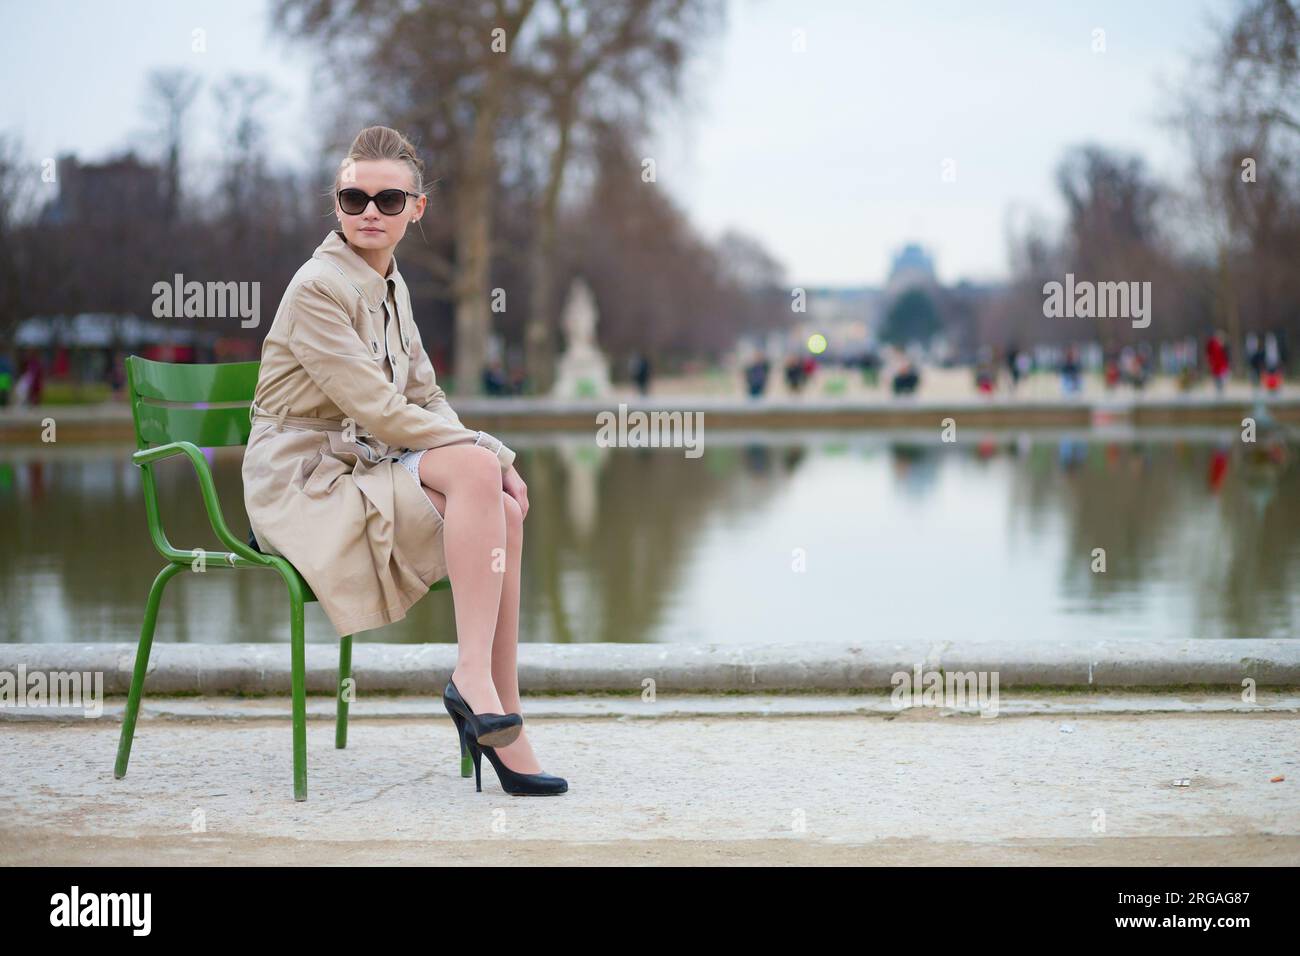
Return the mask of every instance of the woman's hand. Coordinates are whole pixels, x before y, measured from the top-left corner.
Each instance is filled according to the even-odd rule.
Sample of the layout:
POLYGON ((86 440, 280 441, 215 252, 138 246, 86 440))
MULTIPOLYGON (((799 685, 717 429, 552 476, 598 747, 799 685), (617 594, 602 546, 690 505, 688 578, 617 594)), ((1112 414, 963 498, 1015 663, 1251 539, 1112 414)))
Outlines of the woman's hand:
POLYGON ((503 476, 503 491, 515 499, 519 506, 523 517, 526 518, 528 510, 527 486, 513 465, 503 476))

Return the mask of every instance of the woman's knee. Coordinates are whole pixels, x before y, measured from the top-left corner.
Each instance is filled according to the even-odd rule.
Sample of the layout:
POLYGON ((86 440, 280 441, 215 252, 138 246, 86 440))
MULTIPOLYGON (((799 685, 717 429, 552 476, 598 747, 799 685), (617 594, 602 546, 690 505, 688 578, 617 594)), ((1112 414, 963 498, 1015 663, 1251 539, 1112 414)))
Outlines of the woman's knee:
POLYGON ((502 491, 502 503, 508 531, 515 533, 522 533, 524 519, 520 505, 512 496, 502 491))
POLYGON ((486 448, 479 446, 455 445, 432 449, 425 454, 421 462, 421 480, 427 486, 440 489, 451 495, 470 493, 490 494, 501 489, 501 471, 499 458, 486 448))
POLYGON ((466 469, 465 482, 476 490, 486 494, 502 491, 502 475, 500 461, 496 455, 482 447, 475 447, 471 450, 470 463, 466 469))

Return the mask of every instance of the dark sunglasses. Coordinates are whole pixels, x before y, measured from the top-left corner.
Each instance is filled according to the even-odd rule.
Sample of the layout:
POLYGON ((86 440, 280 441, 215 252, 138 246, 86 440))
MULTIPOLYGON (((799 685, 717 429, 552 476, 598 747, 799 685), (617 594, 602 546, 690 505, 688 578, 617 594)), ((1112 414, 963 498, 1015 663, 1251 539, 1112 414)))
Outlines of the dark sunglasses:
POLYGON ((374 199, 377 210, 382 214, 390 216, 399 215, 404 211, 408 196, 418 196, 419 194, 397 189, 386 189, 372 196, 357 188, 346 188, 338 191, 337 198, 341 211, 349 215, 357 215, 363 213, 370 201, 374 199))

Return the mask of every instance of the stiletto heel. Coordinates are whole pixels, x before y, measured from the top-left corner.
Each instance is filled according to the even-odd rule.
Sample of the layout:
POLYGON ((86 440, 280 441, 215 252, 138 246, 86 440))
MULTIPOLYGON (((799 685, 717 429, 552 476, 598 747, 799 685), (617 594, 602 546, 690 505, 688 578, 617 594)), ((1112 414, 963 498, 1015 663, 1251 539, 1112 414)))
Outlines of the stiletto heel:
POLYGON ((459 715, 463 722, 458 728, 463 727, 462 740, 469 735, 482 744, 490 746, 504 746, 516 740, 522 728, 523 718, 519 713, 499 714, 493 713, 475 714, 450 679, 443 693, 444 705, 454 718, 459 715))
POLYGON ((457 713, 444 701, 446 708, 452 719, 457 731, 460 750, 460 768, 461 776, 467 778, 471 773, 471 760, 466 742, 464 718, 457 713))
POLYGON ((476 792, 481 792, 481 750, 475 742, 468 740, 467 741, 472 761, 476 785, 476 792))
POLYGON ((532 774, 524 774, 516 772, 505 766, 493 747, 481 745, 471 737, 467 735, 467 741, 474 763, 477 791, 481 792, 481 754, 486 753, 497 775, 503 789, 507 794, 524 796, 535 795, 557 795, 567 792, 567 781, 563 778, 544 773, 532 774))

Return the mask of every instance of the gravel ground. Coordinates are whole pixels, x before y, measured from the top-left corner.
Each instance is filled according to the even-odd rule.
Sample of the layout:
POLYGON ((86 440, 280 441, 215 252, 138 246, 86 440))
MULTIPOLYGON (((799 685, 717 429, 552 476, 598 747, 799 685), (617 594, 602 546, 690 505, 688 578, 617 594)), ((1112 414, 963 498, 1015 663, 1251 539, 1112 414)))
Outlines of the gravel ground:
POLYGON ((1237 864, 1300 864, 1300 757, 1294 708, 1243 715, 1192 707, 1185 712, 1125 712, 1118 708, 982 717, 919 709, 890 714, 855 711, 729 713, 701 698, 698 712, 659 716, 540 716, 525 702, 531 737, 545 768, 570 780, 565 796, 531 799, 505 796, 485 760, 483 793, 459 776, 457 743, 448 718, 416 713, 397 719, 354 715, 347 749, 337 750, 329 720, 309 722, 308 801, 292 800, 290 723, 252 707, 244 718, 194 716, 142 716, 127 777, 112 777, 118 730, 116 720, 7 720, 0 724, 0 860, 7 864, 386 864, 476 860, 499 863, 1237 864))

